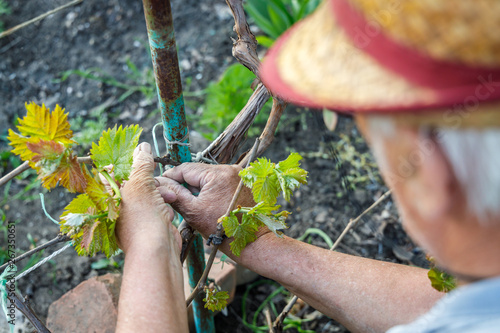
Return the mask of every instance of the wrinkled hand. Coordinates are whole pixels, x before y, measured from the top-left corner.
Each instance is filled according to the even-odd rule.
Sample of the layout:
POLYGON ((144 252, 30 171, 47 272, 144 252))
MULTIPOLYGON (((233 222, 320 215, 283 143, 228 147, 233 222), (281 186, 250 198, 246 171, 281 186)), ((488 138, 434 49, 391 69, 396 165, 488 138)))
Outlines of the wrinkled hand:
POLYGON ((170 241, 177 243, 176 249, 180 252, 181 238, 176 228, 171 224, 174 214, 172 208, 166 205, 164 201, 170 201, 176 198, 173 193, 161 195, 157 188, 155 178, 153 178, 154 166, 153 156, 151 150, 151 146, 147 143, 142 143, 136 147, 133 156, 133 169, 128 181, 126 181, 121 189, 122 200, 120 211, 120 217, 117 224, 116 233, 120 247, 125 252, 132 247, 142 247, 151 244, 159 244, 170 241))
MULTIPOLYGON (((156 178, 160 185, 158 189, 166 203, 170 203, 175 210, 178 211, 191 226, 196 229, 206 238, 211 234, 215 233, 218 219, 225 214, 240 180, 238 173, 242 168, 232 165, 210 165, 198 163, 185 163, 181 165, 168 170, 160 177, 156 178), (188 183, 188 188, 184 187, 182 183, 188 183)), ((250 189, 244 186, 240 194, 237 204, 243 206, 251 207, 255 205, 250 189)))

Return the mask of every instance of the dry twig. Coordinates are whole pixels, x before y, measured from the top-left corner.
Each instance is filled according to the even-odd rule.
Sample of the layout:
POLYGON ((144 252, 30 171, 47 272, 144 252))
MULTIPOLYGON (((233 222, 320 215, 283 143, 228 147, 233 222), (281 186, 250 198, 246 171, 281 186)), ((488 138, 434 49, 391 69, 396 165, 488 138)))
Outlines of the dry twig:
POLYGON ((272 321, 271 312, 269 308, 269 305, 267 305, 263 311, 266 319, 267 324, 269 328, 269 333, 275 333, 275 332, 272 321))
POLYGON ((162 164, 164 166, 168 165, 177 166, 181 164, 181 163, 171 158, 170 154, 168 154, 161 157, 154 157, 154 162, 162 164))
POLYGON ((25 298, 23 302, 16 292, 13 293, 9 293, 8 297, 11 302, 13 301, 16 308, 18 308, 26 317, 33 325, 38 333, 50 333, 50 332, 37 316, 29 304, 28 300, 25 298))
MULTIPOLYGON (((330 249, 330 251, 334 251, 339 245, 349 230, 364 216, 374 208, 382 202, 391 194, 391 190, 389 190, 386 192, 369 207, 364 211, 360 215, 354 219, 351 219, 341 234, 330 249)), ((298 299, 298 297, 294 296, 285 307, 276 319, 273 325, 274 329, 278 332, 282 332, 283 326, 283 322, 286 317, 298 299)))
MULTIPOLYGON (((203 156, 213 158, 221 164, 230 162, 234 156, 242 141, 245 134, 264 105, 267 101, 271 94, 263 84, 259 83, 253 94, 246 105, 240 112, 230 125, 226 129, 208 148, 203 151, 203 156)), ((242 64, 255 74, 260 83, 260 62, 257 52, 257 42, 248 25, 241 0, 226 0, 227 5, 230 7, 235 21, 234 29, 238 36, 238 40, 233 40, 233 56, 242 64)), ((277 125, 282 114, 286 106, 286 102, 275 96, 274 97, 273 107, 265 128, 260 137, 261 143, 257 156, 266 150, 273 140, 277 125)), ((246 165, 243 162, 239 165, 246 165)))
POLYGON ((57 12, 69 7, 80 3, 84 1, 82 0, 75 0, 71 2, 56 8, 34 18, 30 20, 24 22, 1 33, 0 34, 0 39, 9 35, 27 26, 43 19, 57 12))
POLYGON ((179 225, 178 230, 181 236, 182 242, 182 246, 181 250, 180 259, 181 263, 184 263, 188 255, 189 251, 189 249, 194 240, 194 229, 188 225, 186 221, 185 220, 179 225))

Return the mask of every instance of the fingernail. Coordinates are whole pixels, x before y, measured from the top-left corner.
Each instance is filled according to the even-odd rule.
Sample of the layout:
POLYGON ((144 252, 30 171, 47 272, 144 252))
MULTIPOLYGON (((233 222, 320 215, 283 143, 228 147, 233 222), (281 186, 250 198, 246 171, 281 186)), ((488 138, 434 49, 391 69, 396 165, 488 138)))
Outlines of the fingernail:
POLYGON ((151 154, 152 150, 151 149, 151 145, 149 143, 145 142, 144 142, 140 144, 140 150, 145 152, 151 154))

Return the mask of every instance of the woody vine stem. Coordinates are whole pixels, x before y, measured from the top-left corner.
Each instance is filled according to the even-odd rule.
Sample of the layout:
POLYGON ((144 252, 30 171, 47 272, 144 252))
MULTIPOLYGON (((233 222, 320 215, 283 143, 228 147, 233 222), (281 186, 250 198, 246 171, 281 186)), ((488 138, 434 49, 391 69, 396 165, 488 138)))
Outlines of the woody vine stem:
MULTIPOLYGON (((219 247, 220 243, 214 241, 210 256, 207 262, 206 267, 201 278, 198 283, 189 296, 186 301, 186 306, 188 307, 197 295, 199 293, 202 291, 206 283, 210 270, 212 266, 219 247)), ((243 187, 243 180, 241 179, 224 216, 227 217, 234 208, 243 187)), ((256 153, 260 143, 260 139, 257 138, 250 152, 250 156, 248 160, 247 166, 255 159, 256 153)), ((224 234, 224 230, 221 221, 217 225, 215 239, 222 239, 224 234)))

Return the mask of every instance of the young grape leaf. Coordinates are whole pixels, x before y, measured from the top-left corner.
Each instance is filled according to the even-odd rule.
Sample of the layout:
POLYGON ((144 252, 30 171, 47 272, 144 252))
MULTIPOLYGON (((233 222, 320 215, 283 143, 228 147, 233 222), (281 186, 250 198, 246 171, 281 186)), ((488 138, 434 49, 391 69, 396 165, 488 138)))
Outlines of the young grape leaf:
POLYGON ((27 114, 23 119, 19 119, 19 124, 17 128, 21 134, 16 133, 10 129, 8 137, 10 144, 14 148, 12 152, 20 156, 23 161, 29 161, 32 168, 35 164, 29 160, 35 155, 30 149, 27 149, 27 143, 31 143, 35 144, 42 140, 60 143, 67 147, 76 142, 71 139, 73 134, 70 128, 69 122, 67 120, 67 116, 58 104, 52 113, 45 105, 39 106, 32 101, 30 104, 26 103, 27 114))
POLYGON ((69 213, 60 219, 66 221, 63 223, 67 226, 78 228, 79 227, 83 224, 88 216, 88 214, 79 214, 69 213))
POLYGON ((285 222, 286 218, 289 213, 289 212, 284 211, 279 214, 273 215, 258 214, 254 217, 264 224, 277 236, 281 238, 283 237, 283 233, 278 230, 283 229, 287 229, 288 227, 285 222))
POLYGON ((286 201, 289 201, 292 193, 297 188, 302 184, 306 184, 308 172, 302 169, 299 162, 302 158, 301 154, 295 153, 291 153, 287 159, 278 163, 276 167, 276 174, 284 197, 286 201))
POLYGON ((205 303, 204 307, 214 312, 223 310, 227 305, 227 299, 229 299, 229 295, 227 291, 220 291, 216 293, 215 294, 215 289, 205 288, 206 296, 203 300, 205 303))
MULTIPOLYGON (((61 216, 61 232, 71 236, 75 249, 79 255, 91 256, 100 251, 104 253, 108 257, 112 256, 118 249, 115 233, 115 228, 116 220, 111 220, 107 217, 109 213, 99 210, 98 206, 88 194, 81 194, 74 199, 66 206, 65 210, 61 216), (76 228, 73 224, 81 221, 82 218, 85 221, 76 228), (74 217, 80 213, 81 217, 74 217)), ((99 202, 100 207, 104 207, 105 203, 99 202)), ((105 207, 106 210, 110 208, 105 207)))
POLYGON ((428 256, 427 258, 430 263, 430 268, 428 272, 428 278, 430 279, 432 287, 438 291, 446 293, 456 288, 456 281, 455 277, 443 271, 436 266, 436 263, 433 257, 428 256))
POLYGON ((258 229, 257 221, 245 214, 242 217, 242 221, 240 225, 237 218, 233 212, 227 217, 222 218, 222 221, 225 232, 228 237, 234 237, 234 240, 230 244, 230 249, 236 256, 240 256, 241 252, 245 247, 249 243, 253 242, 256 238, 256 233, 258 229))
POLYGON ((96 206, 101 213, 107 211, 108 205, 108 201, 111 197, 106 188, 99 178, 95 169, 91 171, 96 174, 92 175, 88 173, 86 175, 87 183, 87 187, 86 192, 89 197, 96 206))
POLYGON ((276 203, 280 190, 282 191, 285 200, 289 201, 292 192, 302 184, 307 183, 307 172, 301 168, 299 161, 303 158, 297 153, 292 153, 287 159, 281 162, 276 165, 265 158, 261 158, 257 161, 250 164, 248 168, 241 170, 239 174, 246 186, 252 188, 254 199, 257 202, 265 201, 267 204, 272 205, 276 203))
POLYGON ((83 226, 81 230, 82 230, 82 236, 78 246, 80 246, 82 251, 86 251, 88 254, 90 251, 90 249, 92 241, 94 237, 94 232, 101 222, 101 221, 97 220, 93 220, 83 226))
POLYGON ((60 220, 60 232, 66 234, 74 231, 75 228, 73 219, 75 215, 82 215, 83 219, 86 220, 88 216, 97 215, 97 208, 90 198, 87 194, 81 194, 76 197, 66 206, 64 211, 61 215, 60 220))
POLYGON ((26 146, 33 154, 31 160, 34 164, 33 168, 36 170, 39 176, 38 178, 42 180, 42 185, 48 189, 54 188, 58 183, 66 188, 71 192, 84 192, 86 187, 87 182, 80 164, 70 148, 66 148, 63 144, 53 141, 47 141, 42 139, 35 143, 28 142, 26 146))
POLYGON ((249 210, 248 213, 250 215, 258 214, 258 213, 267 215, 272 214, 273 211, 277 211, 282 206, 278 205, 270 205, 263 201, 261 202, 260 202, 249 210))
POLYGON ((92 256, 99 252, 103 252, 108 258, 114 255, 118 251, 118 247, 114 231, 115 227, 116 221, 112 221, 104 217, 99 217, 87 221, 85 225, 79 229, 75 235, 72 235, 73 242, 75 249, 80 256, 92 256))
POLYGON ((279 186, 275 171, 275 164, 270 162, 267 158, 259 158, 258 160, 250 164, 250 166, 240 171, 239 174, 246 186, 251 188, 255 202, 259 202, 264 201, 270 205, 272 205, 276 203, 279 192, 279 186))
POLYGON ((138 143, 142 129, 137 125, 124 127, 115 127, 104 132, 103 133, 98 144, 92 143, 91 157, 98 169, 101 170, 106 166, 113 165, 115 180, 120 184, 123 180, 127 180, 130 175, 133 157, 133 152, 138 143))

